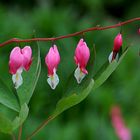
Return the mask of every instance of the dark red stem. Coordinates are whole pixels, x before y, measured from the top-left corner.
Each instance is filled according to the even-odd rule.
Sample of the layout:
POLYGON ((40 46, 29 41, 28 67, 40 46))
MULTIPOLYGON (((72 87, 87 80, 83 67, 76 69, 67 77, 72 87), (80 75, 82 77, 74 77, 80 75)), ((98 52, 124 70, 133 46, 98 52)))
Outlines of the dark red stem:
POLYGON ((21 42, 25 42, 40 41, 54 41, 62 39, 71 37, 84 34, 84 33, 89 32, 96 30, 104 30, 118 27, 128 24, 132 22, 140 20, 140 17, 136 17, 138 18, 135 18, 122 22, 119 23, 114 25, 102 27, 100 26, 92 27, 81 31, 66 35, 63 36, 59 36, 54 38, 37 38, 27 39, 23 39, 13 38, 0 44, 0 47, 2 47, 6 45, 10 44, 14 42, 18 43, 21 42))

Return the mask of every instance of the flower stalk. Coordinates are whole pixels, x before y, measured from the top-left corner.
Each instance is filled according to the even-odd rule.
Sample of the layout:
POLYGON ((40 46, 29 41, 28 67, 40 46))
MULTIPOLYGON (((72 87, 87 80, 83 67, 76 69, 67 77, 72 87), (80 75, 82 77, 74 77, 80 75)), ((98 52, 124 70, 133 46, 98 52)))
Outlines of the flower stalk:
POLYGON ((99 26, 97 26, 86 29, 81 31, 66 35, 60 36, 53 38, 55 37, 51 38, 37 38, 27 39, 23 39, 13 38, 4 42, 0 44, 0 47, 4 47, 3 46, 16 42, 15 43, 27 42, 40 41, 54 41, 66 38, 69 38, 74 36, 83 35, 85 33, 90 32, 96 30, 105 30, 113 28, 121 27, 122 26, 133 22, 138 21, 140 20, 140 17, 136 17, 138 18, 134 18, 123 22, 120 22, 114 25, 108 26, 103 26, 105 27, 99 26))

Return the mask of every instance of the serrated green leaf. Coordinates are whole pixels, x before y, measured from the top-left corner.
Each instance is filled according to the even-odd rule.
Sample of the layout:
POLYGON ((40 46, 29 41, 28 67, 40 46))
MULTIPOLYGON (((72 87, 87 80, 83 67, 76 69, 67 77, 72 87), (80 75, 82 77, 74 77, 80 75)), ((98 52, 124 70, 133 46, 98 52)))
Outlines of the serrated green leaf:
POLYGON ((0 103, 9 108, 13 110, 18 112, 20 110, 20 106, 16 97, 8 88, 0 79, 0 103))
POLYGON ((30 45, 32 49, 33 55, 33 61, 31 65, 30 70, 27 72, 23 72, 22 77, 23 75, 23 83, 17 90, 17 94, 19 98, 20 104, 20 105, 24 105, 22 104, 26 103, 28 104, 30 100, 30 99, 32 96, 38 80, 40 73, 41 68, 40 55, 40 50, 38 45, 37 42, 35 42, 31 44, 30 45))
POLYGON ((129 49, 126 49, 119 59, 118 63, 115 59, 110 65, 108 61, 103 65, 97 73, 94 78, 95 82, 95 85, 93 86, 93 90, 101 86, 108 78, 115 70, 118 66, 126 54, 128 50, 129 49))
POLYGON ((12 130, 14 130, 20 126, 26 119, 28 115, 29 109, 26 103, 22 105, 21 108, 20 113, 19 111, 19 116, 16 117, 12 123, 12 130))

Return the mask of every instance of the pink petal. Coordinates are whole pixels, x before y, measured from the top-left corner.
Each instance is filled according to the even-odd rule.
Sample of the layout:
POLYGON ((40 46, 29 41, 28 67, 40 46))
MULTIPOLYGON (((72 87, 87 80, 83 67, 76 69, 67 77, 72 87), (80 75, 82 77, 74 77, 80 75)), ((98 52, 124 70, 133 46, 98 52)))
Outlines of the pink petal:
POLYGON ((60 56, 56 45, 54 45, 54 46, 50 48, 48 53, 45 58, 45 62, 48 68, 48 75, 53 75, 54 73, 54 69, 57 69, 58 65, 60 62, 60 56))
POLYGON ((19 47, 15 47, 11 52, 10 54, 9 67, 10 70, 9 70, 11 74, 15 74, 20 67, 22 66, 23 58, 22 54, 21 53, 21 49, 19 47))
POLYGON ((113 50, 114 52, 118 52, 120 48, 122 45, 122 35, 120 33, 115 37, 114 42, 114 46, 113 50))
POLYGON ((26 71, 28 71, 30 67, 32 60, 32 50, 30 46, 25 46, 22 50, 22 54, 24 58, 23 61, 23 66, 26 71))
MULTIPOLYGON (((90 56, 90 52, 88 47, 86 43, 86 41, 85 43, 83 39, 80 39, 80 40, 76 48, 75 53, 74 59, 76 64, 78 65, 79 63, 79 67, 83 69, 84 70, 88 62, 90 56)), ((83 71, 86 72, 87 74, 87 71, 83 71)))
POLYGON ((85 68, 81 68, 81 70, 84 74, 88 74, 88 72, 85 68))

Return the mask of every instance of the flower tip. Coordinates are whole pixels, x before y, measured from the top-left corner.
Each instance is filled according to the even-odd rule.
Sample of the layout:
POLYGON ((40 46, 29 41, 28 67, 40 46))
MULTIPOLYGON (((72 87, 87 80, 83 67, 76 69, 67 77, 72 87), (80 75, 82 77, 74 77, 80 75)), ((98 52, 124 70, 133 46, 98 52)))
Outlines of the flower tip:
POLYGON ((21 73, 22 75, 22 69, 20 69, 16 72, 17 73, 12 75, 12 80, 16 89, 18 89, 23 83, 23 79, 21 73))
POLYGON ((119 59, 119 54, 117 53, 116 52, 114 57, 114 52, 112 51, 109 56, 108 59, 109 63, 112 63, 113 59, 114 60, 118 61, 119 59))
POLYGON ((55 72, 51 77, 50 75, 48 79, 47 80, 47 81, 51 88, 52 89, 54 90, 58 84, 59 82, 59 78, 57 74, 55 72))
POLYGON ((80 84, 86 75, 84 72, 83 73, 79 67, 78 66, 74 73, 74 77, 76 78, 78 84, 80 84))
POLYGON ((85 68, 81 68, 81 70, 84 74, 88 74, 88 72, 85 68))
POLYGON ((113 51, 118 52, 120 48, 122 45, 123 40, 122 39, 122 34, 120 33, 115 37, 114 42, 114 46, 113 51))

